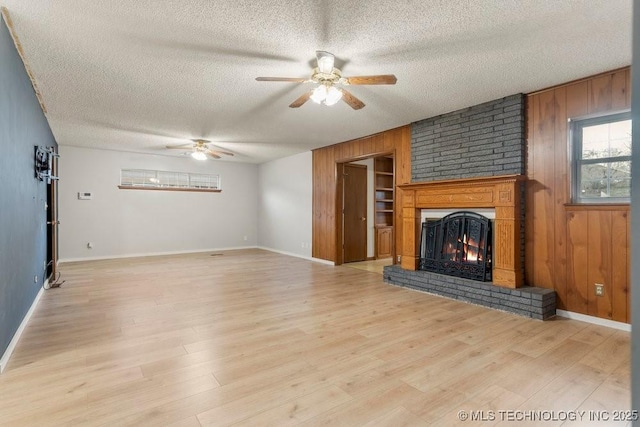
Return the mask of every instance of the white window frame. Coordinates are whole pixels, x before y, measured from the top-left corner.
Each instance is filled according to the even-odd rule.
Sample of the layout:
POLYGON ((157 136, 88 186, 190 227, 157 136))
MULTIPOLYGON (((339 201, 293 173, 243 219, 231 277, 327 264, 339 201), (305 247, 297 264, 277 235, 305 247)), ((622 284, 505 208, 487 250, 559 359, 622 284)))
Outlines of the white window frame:
POLYGON ((206 192, 222 192, 220 175, 155 170, 139 169, 121 169, 120 176, 120 184, 118 188, 123 189, 146 190, 177 191, 206 192))
POLYGON ((582 179, 581 174, 582 166, 586 164, 605 163, 619 161, 632 161, 631 155, 625 156, 615 156, 603 158, 587 159, 582 159, 582 130, 584 127, 627 120, 631 120, 631 112, 627 110, 594 116, 594 115, 579 118, 569 119, 569 136, 571 151, 571 199, 573 204, 626 204, 630 203, 630 197, 585 197, 581 196, 581 185, 582 179))

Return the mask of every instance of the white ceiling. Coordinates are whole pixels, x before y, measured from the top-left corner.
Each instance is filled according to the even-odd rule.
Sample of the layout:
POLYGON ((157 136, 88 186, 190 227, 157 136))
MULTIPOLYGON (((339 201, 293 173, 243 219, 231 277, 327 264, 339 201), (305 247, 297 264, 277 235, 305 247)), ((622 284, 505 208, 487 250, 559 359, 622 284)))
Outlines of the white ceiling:
POLYGON ((403 1, 263 0, 0 0, 8 9, 47 108, 50 125, 59 144, 171 155, 182 155, 163 148, 168 144, 177 144, 201 137, 238 154, 234 160, 258 163, 363 136, 519 92, 525 93, 631 64, 632 0, 498 0, 407 0, 403 1), (395 73, 398 79, 396 86, 351 86, 349 90, 367 105, 357 112, 342 102, 330 108, 310 102, 295 110, 287 106, 312 86, 305 84, 254 81, 257 76, 309 77, 316 50, 334 52, 345 76, 395 73))

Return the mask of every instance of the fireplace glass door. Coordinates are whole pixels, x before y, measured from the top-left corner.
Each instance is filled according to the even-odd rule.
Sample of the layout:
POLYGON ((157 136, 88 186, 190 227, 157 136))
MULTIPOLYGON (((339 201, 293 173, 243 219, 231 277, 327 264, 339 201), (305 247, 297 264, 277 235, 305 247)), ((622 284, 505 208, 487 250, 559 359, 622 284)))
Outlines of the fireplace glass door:
POLYGON ((484 281, 491 281, 491 221, 484 216, 471 212, 462 211, 456 212, 438 220, 427 221, 422 224, 420 262, 419 269, 455 276, 484 281))

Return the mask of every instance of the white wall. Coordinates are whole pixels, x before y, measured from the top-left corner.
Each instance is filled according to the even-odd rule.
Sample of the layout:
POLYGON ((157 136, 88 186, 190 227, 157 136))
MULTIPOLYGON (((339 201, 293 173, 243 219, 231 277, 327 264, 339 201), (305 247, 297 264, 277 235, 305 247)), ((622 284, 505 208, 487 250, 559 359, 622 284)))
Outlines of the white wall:
POLYGON ((166 253, 203 251, 228 248, 253 247, 257 246, 257 207, 258 165, 210 160, 201 162, 188 157, 174 157, 60 146, 59 173, 59 212, 60 226, 59 245, 61 261, 88 258, 103 258, 166 253), (121 168, 153 169, 169 171, 220 174, 222 193, 125 190, 117 189, 121 168), (77 192, 92 192, 93 200, 78 200, 77 192), (92 242, 93 249, 87 249, 87 242, 92 242))
POLYGON ((306 152, 300 154, 264 163, 259 166, 258 219, 259 236, 258 240, 259 246, 304 257, 311 257, 312 221, 312 152, 306 152))

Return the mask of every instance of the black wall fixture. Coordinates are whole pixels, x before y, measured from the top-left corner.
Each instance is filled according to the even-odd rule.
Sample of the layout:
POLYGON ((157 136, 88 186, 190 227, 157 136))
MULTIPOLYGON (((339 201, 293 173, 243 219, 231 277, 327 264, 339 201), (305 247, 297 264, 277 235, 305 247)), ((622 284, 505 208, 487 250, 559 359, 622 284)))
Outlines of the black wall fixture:
POLYGON ((35 146, 35 177, 42 181, 46 180, 49 185, 53 179, 57 181, 58 177, 52 175, 53 158, 59 156, 55 151, 54 147, 35 146))

